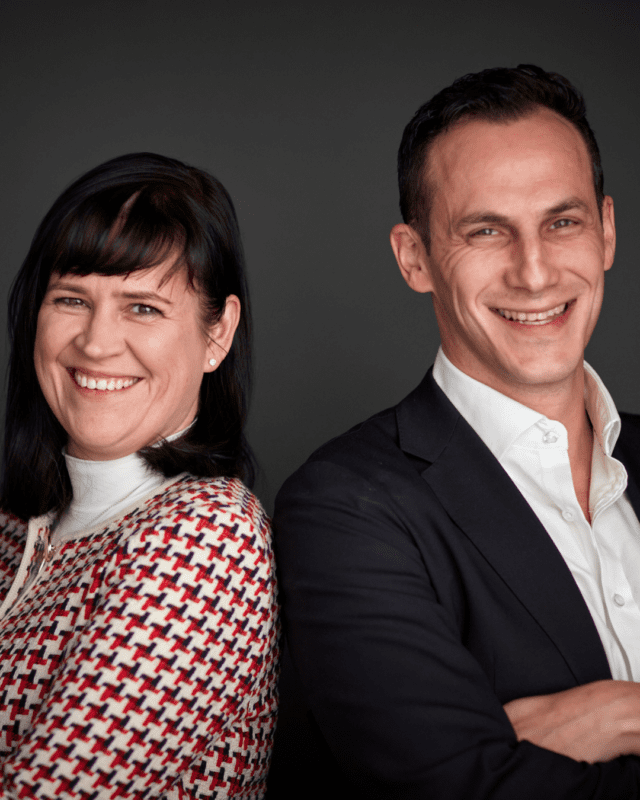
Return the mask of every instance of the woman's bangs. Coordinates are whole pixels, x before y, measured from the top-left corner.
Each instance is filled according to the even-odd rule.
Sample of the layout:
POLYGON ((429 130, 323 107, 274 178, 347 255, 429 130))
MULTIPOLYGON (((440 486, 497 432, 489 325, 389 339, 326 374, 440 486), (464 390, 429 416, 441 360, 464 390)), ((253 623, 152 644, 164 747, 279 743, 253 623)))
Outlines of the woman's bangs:
POLYGON ((73 217, 60 233, 53 252, 54 260, 51 271, 63 275, 68 273, 82 276, 95 273, 108 276, 125 274, 154 267, 184 248, 184 234, 176 224, 148 203, 141 203, 137 200, 123 217, 121 202, 112 208, 96 207, 85 209, 73 217))

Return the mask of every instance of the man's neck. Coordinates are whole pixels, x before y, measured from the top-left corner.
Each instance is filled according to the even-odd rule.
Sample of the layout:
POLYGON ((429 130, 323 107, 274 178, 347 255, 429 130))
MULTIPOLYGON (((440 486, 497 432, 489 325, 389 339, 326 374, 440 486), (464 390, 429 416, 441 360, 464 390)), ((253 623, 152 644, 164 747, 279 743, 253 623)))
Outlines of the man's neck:
POLYGON ((572 377, 561 384, 542 387, 516 386, 492 387, 520 403, 544 415, 549 419, 561 422, 567 431, 570 461, 574 473, 576 469, 575 458, 579 458, 581 465, 588 461, 590 474, 591 452, 593 434, 585 405, 585 377, 584 368, 582 364, 572 377))
POLYGON ((585 382, 584 367, 581 365, 571 379, 559 386, 541 387, 518 387, 512 392, 502 390, 502 393, 555 421, 562 423, 567 431, 568 443, 568 454, 576 497, 587 521, 591 522, 589 506, 593 444, 593 431, 585 406, 585 382))
POLYGON ((593 449, 593 431, 586 412, 583 410, 583 419, 584 423, 574 437, 569 436, 569 458, 576 497, 588 522, 592 522, 589 507, 589 499, 591 480, 591 469, 593 449))
POLYGON ((527 384, 505 379, 501 381, 497 375, 486 370, 476 370, 468 365, 459 364, 445 352, 452 364, 470 377, 488 386, 498 392, 552 420, 562 423, 567 431, 570 449, 580 441, 590 429, 585 409, 585 376, 584 363, 580 362, 572 373, 559 381, 542 384, 527 384))
POLYGON ((521 404, 545 416, 549 419, 562 423, 567 432, 568 442, 568 452, 575 494, 586 518, 590 523, 589 498, 593 441, 593 432, 585 406, 585 366, 581 363, 574 373, 561 382, 543 385, 527 385, 510 382, 501 382, 488 380, 481 376, 471 374, 470 376, 521 404))

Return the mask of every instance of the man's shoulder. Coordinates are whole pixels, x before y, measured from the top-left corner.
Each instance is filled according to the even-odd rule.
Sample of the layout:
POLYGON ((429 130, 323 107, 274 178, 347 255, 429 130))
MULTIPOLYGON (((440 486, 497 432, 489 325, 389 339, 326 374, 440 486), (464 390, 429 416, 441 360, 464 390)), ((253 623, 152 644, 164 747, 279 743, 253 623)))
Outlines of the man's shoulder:
POLYGON ((379 454, 385 452, 392 457, 400 452, 397 419, 397 406, 392 406, 379 412, 359 423, 320 446, 309 456, 306 463, 325 461, 348 464, 362 460, 367 460, 375 453, 379 454))
POLYGON ((379 412, 332 439, 312 453, 304 464, 286 481, 279 494, 280 499, 292 492, 315 493, 319 491, 368 492, 395 493, 409 482, 420 480, 420 475, 435 459, 445 445, 448 434, 460 417, 435 382, 430 370, 418 387, 396 405, 379 412))

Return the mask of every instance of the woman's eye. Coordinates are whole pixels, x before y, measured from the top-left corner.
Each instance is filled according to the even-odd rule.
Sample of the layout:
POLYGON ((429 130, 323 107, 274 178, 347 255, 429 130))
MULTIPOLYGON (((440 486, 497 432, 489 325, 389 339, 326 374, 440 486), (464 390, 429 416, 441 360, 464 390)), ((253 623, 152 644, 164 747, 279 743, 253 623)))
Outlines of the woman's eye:
POLYGON ((70 307, 78 307, 84 305, 84 301, 80 298, 70 297, 59 297, 54 300, 54 303, 60 305, 70 307))
POLYGON ((135 315, 142 316, 150 316, 159 315, 162 313, 154 307, 138 303, 132 306, 132 310, 135 315))

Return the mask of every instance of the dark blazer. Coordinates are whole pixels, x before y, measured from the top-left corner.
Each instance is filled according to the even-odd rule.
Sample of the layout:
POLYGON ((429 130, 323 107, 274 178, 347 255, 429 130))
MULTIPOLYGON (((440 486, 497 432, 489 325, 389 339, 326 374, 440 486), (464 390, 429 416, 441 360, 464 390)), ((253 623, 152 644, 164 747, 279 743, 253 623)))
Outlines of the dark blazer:
MULTIPOLYGON (((368 797, 439 800, 500 800, 594 798, 605 800, 640 798, 640 759, 628 757, 597 765, 582 764, 525 742, 519 744, 501 705, 515 698, 553 692, 612 676, 592 618, 566 564, 535 514, 486 446, 440 390, 429 372, 419 387, 397 406, 372 418, 321 448, 285 484, 276 500, 275 529, 287 639, 305 697, 324 738, 349 779, 368 797)), ((628 496, 640 515, 640 420, 625 414, 616 455, 626 466, 630 476, 628 496)))

